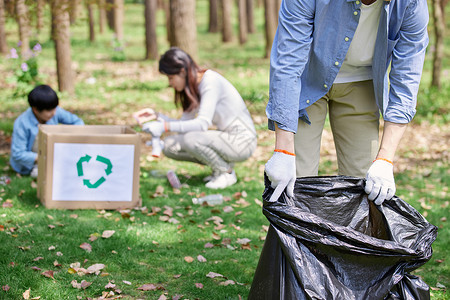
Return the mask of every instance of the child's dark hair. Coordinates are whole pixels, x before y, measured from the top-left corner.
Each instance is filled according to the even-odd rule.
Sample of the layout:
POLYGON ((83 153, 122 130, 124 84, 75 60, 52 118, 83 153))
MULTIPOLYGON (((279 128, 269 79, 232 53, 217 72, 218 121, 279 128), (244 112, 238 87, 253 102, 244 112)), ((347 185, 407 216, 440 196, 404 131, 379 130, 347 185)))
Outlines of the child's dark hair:
POLYGON ((28 101, 30 106, 35 108, 40 111, 45 110, 51 110, 57 107, 59 103, 59 99, 56 93, 50 86, 46 85, 37 85, 28 95, 28 101))

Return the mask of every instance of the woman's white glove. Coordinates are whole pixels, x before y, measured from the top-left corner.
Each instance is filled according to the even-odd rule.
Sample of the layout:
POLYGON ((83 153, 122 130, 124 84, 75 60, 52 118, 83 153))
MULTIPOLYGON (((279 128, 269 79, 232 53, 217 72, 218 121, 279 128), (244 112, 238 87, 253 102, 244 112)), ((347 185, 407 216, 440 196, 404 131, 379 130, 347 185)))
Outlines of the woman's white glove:
POLYGON ((368 195, 368 200, 374 200, 376 205, 381 205, 384 200, 388 200, 392 198, 395 194, 396 190, 393 172, 393 167, 392 163, 382 160, 375 160, 369 169, 366 175, 366 180, 365 191, 368 195))
POLYGON ((148 132, 149 133, 153 136, 155 137, 159 137, 163 134, 162 133, 166 131, 164 121, 151 121, 153 122, 148 122, 143 124, 142 129, 144 132, 148 132))
POLYGON ((265 172, 271 182, 271 187, 275 189, 269 201, 272 202, 276 202, 280 196, 282 192, 286 189, 286 194, 291 197, 293 197, 293 193, 296 176, 296 171, 295 156, 287 154, 280 152, 274 152, 274 153, 267 163, 265 165, 265 172))

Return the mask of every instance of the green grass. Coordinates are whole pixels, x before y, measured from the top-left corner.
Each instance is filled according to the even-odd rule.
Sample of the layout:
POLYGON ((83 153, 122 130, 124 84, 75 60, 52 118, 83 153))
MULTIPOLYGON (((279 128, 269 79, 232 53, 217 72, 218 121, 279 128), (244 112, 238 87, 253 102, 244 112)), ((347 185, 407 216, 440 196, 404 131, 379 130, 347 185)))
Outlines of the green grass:
MULTIPOLYGON (((263 11, 259 7, 255 13, 258 32, 249 36, 248 44, 239 46, 235 29, 235 41, 222 45, 220 34, 207 33, 207 1, 197 1, 199 64, 217 70, 232 82, 243 96, 255 121, 258 132, 258 149, 252 158, 235 166, 239 183, 220 192, 228 199, 224 204, 216 207, 193 206, 191 199, 203 193, 212 193, 204 187, 202 180, 211 171, 207 168, 186 162, 177 162, 164 158, 157 160, 148 158, 150 147, 144 147, 141 159, 140 192, 145 209, 131 210, 128 214, 112 211, 47 209, 37 200, 33 179, 16 175, 8 166, 9 152, 0 148, 0 176, 11 176, 11 184, 0 187, 0 286, 10 286, 8 291, 0 290, 0 299, 22 299, 22 293, 31 288, 31 296, 43 299, 99 298, 109 282, 114 282, 124 299, 157 299, 164 293, 168 299, 183 294, 182 299, 232 299, 247 298, 266 233, 264 229, 268 224, 260 205, 263 188, 263 165, 271 155, 274 139, 273 134, 267 132, 264 111, 268 96, 269 61, 264 58, 263 11), (101 275, 80 275, 68 273, 70 265, 76 262, 85 267, 100 263, 106 266, 101 275), (152 171, 164 172, 173 168, 186 186, 176 193, 165 178, 152 176, 152 171), (173 216, 179 223, 161 220, 167 207, 173 208, 173 216), (104 230, 116 230, 111 238, 88 239, 93 234, 101 235, 104 230), (92 282, 87 289, 77 289, 72 287, 72 280, 92 282), (152 283, 160 288, 153 291, 138 290, 142 285, 152 283), (210 217, 221 217, 225 226, 217 228, 210 217), (237 241, 244 238, 250 239, 249 247, 242 247, 237 241), (40 274, 47 270, 54 270, 54 280, 40 274), (92 244, 92 253, 78 247, 83 243, 92 244), (244 192, 245 202, 233 197, 235 192, 244 192), (208 272, 223 274, 224 278, 208 278, 208 272), (153 197, 158 186, 165 188, 163 195, 153 197), (220 285, 228 279, 235 281, 234 285, 220 285), (206 258, 206 262, 197 261, 198 254, 206 258), (195 259, 190 264, 184 260, 187 256, 195 259), (234 211, 224 212, 225 206, 231 206, 234 211), (161 208, 160 212, 151 214, 153 208, 161 208), (195 283, 202 283, 204 288, 196 288, 195 283), (205 248, 206 243, 211 243, 213 248, 205 248)), ((97 34, 97 41, 88 43, 86 19, 82 14, 72 28, 72 57, 77 74, 75 95, 60 94, 61 106, 78 114, 89 124, 127 124, 140 131, 130 114, 144 107, 152 107, 174 117, 181 115, 174 107, 172 90, 167 88, 168 80, 157 72, 157 61, 144 61, 143 5, 127 3, 124 46, 125 61, 113 61, 112 33, 97 34), (95 84, 88 83, 91 77, 95 78, 95 84)), ((432 299, 450 299, 444 287, 450 286, 450 278, 448 246, 449 242, 449 196, 448 148, 405 141, 397 156, 406 158, 398 163, 399 170, 396 174, 398 195, 413 206, 439 228, 438 237, 433 246, 434 254, 429 262, 414 272, 425 280, 432 289, 432 299)), ((432 130, 436 126, 444 131, 448 129, 450 93, 448 55, 444 64, 443 87, 440 91, 429 89, 431 69, 429 52, 427 57, 416 117, 411 125, 413 129, 436 137, 435 141, 449 136, 432 130)), ((14 96, 15 88, 5 80, 12 72, 8 58, 0 57, 0 94, 0 146, 11 137, 13 120, 27 107, 26 96, 14 96)), ((39 58, 40 71, 46 83, 57 87, 53 46, 47 27, 33 38, 44 46, 39 58)), ((160 54, 168 48, 162 11, 158 15, 158 44, 160 54)), ((328 154, 321 162, 319 174, 335 174, 337 162, 328 154)), ((13 21, 7 20, 8 42, 12 48, 17 42, 17 30, 13 21)))

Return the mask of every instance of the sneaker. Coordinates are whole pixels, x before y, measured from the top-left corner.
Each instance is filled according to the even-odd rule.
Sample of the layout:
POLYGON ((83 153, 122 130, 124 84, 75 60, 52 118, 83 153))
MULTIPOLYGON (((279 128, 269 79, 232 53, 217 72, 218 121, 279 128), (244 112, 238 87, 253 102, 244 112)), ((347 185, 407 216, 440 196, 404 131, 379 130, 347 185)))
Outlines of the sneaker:
POLYGON ((206 182, 206 186, 207 188, 216 189, 222 189, 232 185, 237 182, 237 178, 234 170, 233 169, 232 173, 223 173, 214 178, 207 183, 206 182))
POLYGON ((33 167, 32 172, 31 170, 30 177, 33 178, 37 178, 38 174, 38 167, 36 163, 33 167))
POLYGON ((204 178, 203 179, 204 182, 208 182, 212 180, 216 177, 220 175, 221 174, 216 171, 214 171, 211 175, 207 176, 204 178))

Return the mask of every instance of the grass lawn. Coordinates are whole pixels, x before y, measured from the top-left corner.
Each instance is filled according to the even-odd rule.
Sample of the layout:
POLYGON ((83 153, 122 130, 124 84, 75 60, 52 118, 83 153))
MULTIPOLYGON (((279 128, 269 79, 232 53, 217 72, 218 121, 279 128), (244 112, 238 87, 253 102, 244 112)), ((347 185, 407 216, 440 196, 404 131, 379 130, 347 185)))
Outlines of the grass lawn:
MULTIPOLYGON (((198 21, 199 64, 220 72, 234 84, 245 100, 253 117, 258 133, 258 147, 251 159, 236 165, 238 184, 220 191, 226 199, 222 205, 211 207, 193 205, 191 199, 200 195, 216 193, 205 188, 202 179, 211 172, 208 168, 190 163, 173 161, 166 158, 155 159, 150 155, 151 149, 144 144, 151 136, 143 134, 143 147, 140 163, 140 193, 143 203, 142 207, 125 211, 107 210, 56 210, 43 208, 36 195, 36 180, 16 174, 9 166, 9 147, 14 119, 28 107, 25 95, 31 86, 19 89, 9 80, 15 73, 10 59, 0 56, 0 167, 0 176, 9 176, 12 183, 0 187, 0 299, 23 299, 29 294, 29 299, 90 299, 103 297, 130 299, 243 299, 247 298, 269 223, 262 213, 263 172, 265 162, 271 157, 275 135, 268 131, 264 111, 268 96, 269 60, 264 58, 263 8, 256 9, 257 33, 250 35, 247 45, 239 45, 236 31, 235 41, 222 45, 220 34, 207 33, 207 0, 198 0, 198 21), (163 174, 170 169, 175 170, 184 186, 179 190, 173 190, 163 174), (101 236, 112 230, 113 236, 101 236)), ((77 114, 88 124, 115 124, 128 125, 140 131, 132 116, 133 112, 148 106, 175 118, 181 114, 173 105, 173 91, 167 87, 167 78, 159 74, 156 61, 145 61, 143 4, 127 4, 125 23, 124 61, 114 49, 111 32, 98 34, 95 42, 89 43, 86 17, 82 13, 72 28, 72 57, 76 75, 76 95, 60 94, 60 105, 77 114)), ((449 217, 449 182, 450 94, 450 43, 447 39, 442 88, 439 92, 429 88, 431 69, 431 50, 427 55, 416 118, 409 126, 398 152, 395 167, 398 196, 412 205, 439 229, 431 260, 413 273, 422 277, 431 288, 432 299, 449 299, 450 274, 448 245, 450 240, 449 217)), ((33 42, 39 42, 43 49, 37 58, 43 82, 57 88, 53 44, 49 39, 49 30, 33 34, 33 42)), ((324 133, 320 174, 336 174, 337 167, 332 137, 328 124, 324 133)), ((158 52, 162 53, 169 47, 165 36, 164 15, 158 12, 158 52)), ((13 48, 18 41, 16 24, 9 19, 7 23, 8 41, 13 48)), ((46 30, 50 27, 47 17, 46 30)))

